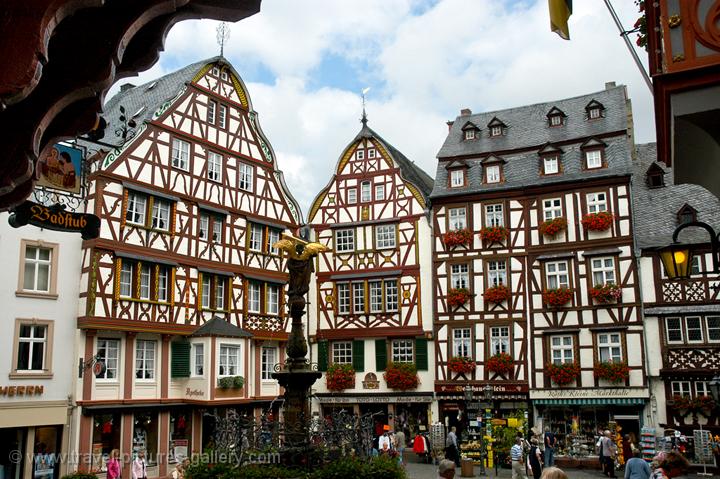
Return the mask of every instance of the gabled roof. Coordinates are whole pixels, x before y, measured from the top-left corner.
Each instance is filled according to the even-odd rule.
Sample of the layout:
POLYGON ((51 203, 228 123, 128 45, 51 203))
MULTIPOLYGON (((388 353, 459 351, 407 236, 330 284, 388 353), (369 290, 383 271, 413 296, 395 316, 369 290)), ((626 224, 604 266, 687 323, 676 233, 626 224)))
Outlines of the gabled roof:
POLYGON ((451 161, 446 163, 445 168, 445 169, 464 168, 468 168, 469 166, 465 160, 461 159, 457 160, 453 160, 451 161))
POLYGON ((468 130, 476 130, 474 131, 480 130, 480 128, 472 122, 468 121, 461 127, 461 130, 465 131, 468 130))
POLYGON ((594 99, 592 99, 585 107, 586 110, 597 108, 603 109, 605 108, 603 104, 598 101, 594 99))
POLYGON ((558 153, 562 154, 563 150, 560 148, 550 143, 546 143, 538 152, 538 156, 539 154, 540 156, 554 153, 558 153))
POLYGON ((650 164, 650 165, 646 171, 646 175, 665 175, 665 171, 658 163, 654 162, 650 164))
POLYGON ((555 106, 553 106, 547 114, 546 117, 559 116, 566 117, 567 115, 561 110, 555 106))
POLYGON ((487 124, 488 127, 497 126, 501 126, 506 127, 507 125, 502 121, 496 117, 493 117, 491 121, 487 124))
POLYGON ((208 337, 212 336, 217 337, 229 337, 240 338, 253 337, 253 334, 232 324, 226 320, 217 316, 215 316, 197 329, 191 334, 191 337, 208 337))
POLYGON ((480 161, 483 165, 487 164, 502 163, 506 163, 506 160, 501 157, 494 155, 490 155, 487 157, 480 161))
POLYGON ((589 138, 589 139, 582 143, 581 148, 583 149, 593 147, 599 147, 597 146, 604 147, 608 145, 603 141, 599 139, 595 138, 589 138))

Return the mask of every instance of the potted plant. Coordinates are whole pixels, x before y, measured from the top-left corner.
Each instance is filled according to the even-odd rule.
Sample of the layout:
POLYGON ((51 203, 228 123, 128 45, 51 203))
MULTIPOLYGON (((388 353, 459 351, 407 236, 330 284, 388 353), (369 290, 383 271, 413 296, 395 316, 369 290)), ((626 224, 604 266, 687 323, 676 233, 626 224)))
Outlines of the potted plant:
POLYGON ((451 358, 448 363, 448 366, 451 371, 457 373, 472 373, 476 368, 476 363, 471 359, 467 357, 457 356, 451 358))
POLYGON ((466 303, 470 298, 472 296, 468 289, 464 288, 452 288, 448 291, 447 300, 448 304, 451 308, 455 308, 460 306, 466 303))
POLYGON ((473 235, 472 231, 466 228, 464 229, 460 229, 447 232, 443 237, 443 242, 447 248, 451 248, 457 246, 468 246, 472 243, 473 235))
POLYGON ((580 372, 580 369, 578 364, 574 362, 564 363, 559 364, 551 363, 547 364, 545 370, 551 381, 560 386, 568 385, 569 384, 576 380, 580 372))
POLYGON ((414 363, 407 363, 389 362, 386 367, 386 370, 383 376, 389 389, 406 390, 415 389, 419 384, 419 379, 417 375, 417 369, 414 363))
POLYGON ((355 371, 351 364, 333 364, 328 367, 326 374, 326 381, 327 389, 333 391, 338 391, 346 389, 353 389, 355 386, 355 371))
POLYGON ((542 294, 543 300, 544 303, 552 307, 560 307, 566 304, 571 301, 574 292, 570 289, 565 287, 561 287, 559 288, 549 289, 545 289, 542 294))
POLYGON ((605 361, 603 362, 596 363, 594 367, 594 376, 597 378, 606 380, 612 383, 617 383, 624 382, 628 379, 630 370, 626 362, 605 361))
POLYGON ((486 227, 481 229, 480 234, 481 238, 485 241, 489 243, 502 242, 507 238, 508 234, 508 230, 503 226, 495 226, 491 227, 486 227))
POLYGON ((593 231, 604 231, 610 228, 614 219, 613 214, 607 211, 601 211, 603 212, 589 213, 583 216, 581 223, 586 230, 593 231))
POLYGON ((483 294, 485 301, 498 304, 509 299, 510 297, 510 292, 509 288, 504 285, 500 284, 491 287, 485 290, 483 294))
POLYGON ((704 411, 708 412, 714 410, 717 404, 711 396, 703 395, 694 399, 693 403, 695 409, 704 411))
POLYGON ((487 360, 486 367, 488 370, 502 375, 505 375, 509 373, 513 370, 514 364, 513 357, 507 353, 499 353, 492 356, 487 360))
POLYGON ((682 395, 674 395, 671 400, 672 404, 670 404, 673 409, 680 410, 688 410, 692 408, 692 403, 693 403, 692 399, 688 396, 682 395))
POLYGON ((223 377, 218 379, 218 388, 223 389, 241 389, 244 385, 244 378, 241 376, 229 376, 223 377))
POLYGON ((545 221, 539 225, 539 230, 541 234, 549 237, 553 237, 557 235, 560 231, 564 231, 567 227, 567 220, 563 217, 557 217, 550 220, 545 221))
POLYGON ((590 294, 593 300, 597 301, 599 303, 608 303, 618 301, 622 295, 622 289, 620 286, 613 283, 605 283, 607 284, 595 285, 590 290, 590 294))

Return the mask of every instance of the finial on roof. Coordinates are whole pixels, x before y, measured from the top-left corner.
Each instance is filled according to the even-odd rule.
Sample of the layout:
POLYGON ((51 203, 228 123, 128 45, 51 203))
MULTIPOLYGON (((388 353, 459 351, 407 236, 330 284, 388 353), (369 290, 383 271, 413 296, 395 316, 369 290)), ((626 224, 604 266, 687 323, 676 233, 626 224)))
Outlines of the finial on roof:
POLYGON ((216 34, 217 42, 220 47, 220 56, 224 56, 224 44, 228 41, 230 34, 230 29, 229 25, 225 22, 221 22, 216 29, 216 34))
POLYGON ((366 93, 370 90, 370 87, 367 87, 362 90, 362 103, 363 109, 361 121, 364 126, 366 126, 367 122, 367 117, 365 107, 365 97, 366 93))

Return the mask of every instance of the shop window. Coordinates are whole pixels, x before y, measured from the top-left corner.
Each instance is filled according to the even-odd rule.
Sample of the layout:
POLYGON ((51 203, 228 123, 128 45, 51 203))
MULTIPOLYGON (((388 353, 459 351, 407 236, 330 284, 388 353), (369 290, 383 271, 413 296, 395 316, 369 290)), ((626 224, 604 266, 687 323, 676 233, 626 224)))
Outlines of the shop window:
POLYGON ((506 263, 503 259, 503 261, 487 261, 488 267, 488 286, 494 286, 503 285, 507 283, 506 268, 506 263))
POLYGON ((395 362, 411 363, 414 362, 414 357, 413 353, 414 347, 414 341, 411 339, 396 339, 392 341, 392 361, 395 362))
POLYGON ((615 262, 613 257, 605 257, 603 258, 593 258, 591 261, 591 266, 593 282, 593 286, 602 285, 610 283, 615 284, 615 262))
POLYGON ((543 215, 545 222, 562 216, 562 199, 558 198, 549 199, 543 200, 543 215))
POLYGON ((129 299, 167 303, 172 296, 171 289, 172 268, 168 266, 120 257, 116 261, 118 262, 120 274, 115 280, 118 281, 117 290, 119 299, 129 299))
POLYGON ((223 311, 229 311, 228 301, 229 277, 222 275, 218 275, 204 272, 200 272, 200 307, 202 310, 223 311))
POLYGON ((218 377, 235 376, 240 375, 240 369, 239 365, 240 357, 240 345, 221 345, 220 348, 218 377))
POLYGON ((96 374, 96 379, 101 380, 109 380, 116 381, 118 378, 120 350, 120 339, 107 339, 99 338, 97 341, 96 357, 98 362, 102 362, 104 365, 104 371, 101 371, 96 374))
POLYGON ((118 412, 111 414, 102 414, 93 416, 92 456, 93 464, 93 470, 99 470, 106 471, 105 467, 110 453, 113 449, 120 449, 121 445, 121 416, 118 412))
POLYGON ((192 409, 183 408, 178 410, 171 410, 170 417, 169 455, 168 459, 170 463, 182 462, 186 458, 190 457, 192 450, 192 409))
POLYGON ((467 227, 466 214, 466 207, 459 207, 455 208, 448 208, 448 230, 453 231, 465 229, 467 227))
POLYGON ((451 288, 469 288, 469 268, 468 264, 451 264, 451 288))
POLYGON ((335 246, 337 252, 343 252, 354 251, 355 247, 355 233, 354 229, 346 229, 342 230, 337 230, 335 233, 335 246))
POLYGON ((156 373, 155 369, 156 365, 156 348, 157 342, 153 340, 149 340, 137 339, 136 344, 135 371, 136 379, 144 381, 154 381, 156 373))
POLYGON ((200 377, 204 376, 205 355, 203 343, 194 343, 192 346, 192 376, 200 377))
POLYGON ((458 328, 453 330, 453 337, 452 352, 454 357, 472 357, 471 348, 471 328, 458 328))
POLYGON ((505 326, 499 327, 490 327, 490 354, 491 356, 502 353, 505 353, 509 354, 510 348, 510 336, 509 327, 505 326))
POLYGON ((33 473, 31 477, 35 479, 52 479, 59 476, 54 473, 59 469, 61 463, 59 459, 61 441, 62 437, 62 426, 48 426, 44 427, 35 427, 35 437, 33 463, 33 473))
POLYGON ((57 272, 59 244, 27 240, 22 240, 17 295, 21 296, 26 295, 53 298, 57 298, 57 272))
POLYGON ((618 362, 622 361, 622 352, 621 333, 602 333, 597 335, 598 343, 598 355, 600 362, 618 362))
POLYGON ((239 188, 245 191, 253 192, 254 188, 253 175, 254 177, 254 166, 245 163, 239 162, 239 188))
POLYGON ((503 204, 492 204, 485 206, 485 227, 500 227, 504 226, 503 204))
POLYGON ((586 197, 588 213, 596 213, 600 212, 607 211, 607 200, 606 193, 602 192, 595 193, 588 193, 586 197))
POLYGON ((550 336, 550 346, 551 360, 553 364, 562 364, 574 362, 574 345, 573 336, 565 335, 560 336, 550 336))
POLYGON ((272 375, 274 372, 274 368, 277 362, 277 348, 273 347, 263 346, 261 352, 261 380, 268 381, 273 380, 272 375))
POLYGON ((337 364, 352 364, 352 341, 341 341, 337 342, 332 342, 332 363, 337 364))
POLYGON ((557 261, 553 262, 549 262, 545 263, 546 283, 546 289, 552 289, 565 288, 569 287, 568 265, 567 261, 557 261))
POLYGON ((147 412, 134 413, 133 453, 137 454, 140 451, 145 451, 145 456, 148 465, 153 466, 157 464, 158 440, 158 417, 157 413, 147 412))

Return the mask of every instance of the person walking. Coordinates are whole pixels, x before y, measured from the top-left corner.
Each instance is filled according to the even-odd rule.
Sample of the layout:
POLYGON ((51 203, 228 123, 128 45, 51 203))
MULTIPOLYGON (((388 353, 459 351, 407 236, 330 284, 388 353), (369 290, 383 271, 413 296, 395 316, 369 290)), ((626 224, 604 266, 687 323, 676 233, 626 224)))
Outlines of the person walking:
POLYGON ((457 439, 456 431, 456 427, 452 426, 447 436, 446 440, 445 457, 451 460, 459 467, 460 465, 460 457, 458 444, 457 439))
POLYGON ((542 471, 542 467, 541 458, 542 456, 538 446, 538 441, 536 438, 532 438, 530 442, 531 444, 530 451, 528 457, 528 462, 533 475, 534 479, 540 479, 542 471))
POLYGON ((552 467, 554 464, 554 452, 556 444, 556 438, 553 432, 546 425, 544 436, 544 467, 552 467))
POLYGON ((512 447, 510 451, 512 472, 512 479, 524 479, 525 475, 524 471, 525 467, 524 466, 523 455, 522 438, 516 438, 516 443, 512 447))
POLYGON ((399 455, 399 461, 402 465, 403 461, 403 456, 406 445, 406 438, 404 433, 402 430, 398 430, 395 434, 395 447, 399 455))
POLYGON ((147 479, 147 463, 145 459, 145 452, 141 449, 132 464, 132 479, 147 479))
POLYGON ((119 449, 113 449, 107 462, 107 479, 118 479, 120 476, 120 466, 118 458, 119 458, 119 449))
POLYGON ((624 479, 649 479, 652 473, 649 465, 642 457, 642 452, 638 450, 634 452, 634 456, 627 461, 625 467, 624 479))
POLYGON ((611 478, 616 478, 615 471, 615 459, 617 455, 617 447, 612 438, 610 430, 605 430, 603 438, 601 440, 601 450, 603 465, 603 474, 611 478))

